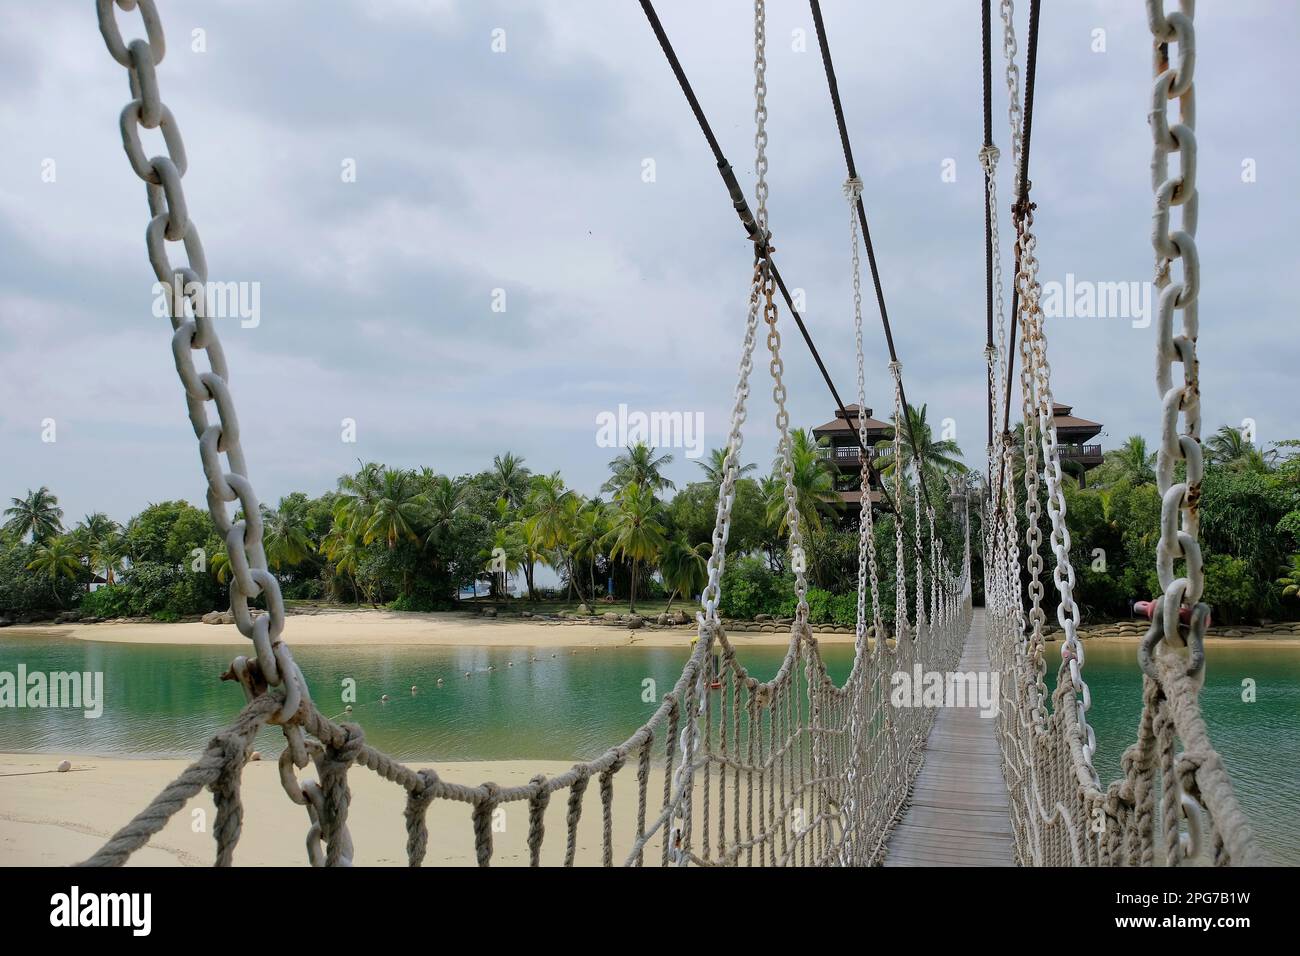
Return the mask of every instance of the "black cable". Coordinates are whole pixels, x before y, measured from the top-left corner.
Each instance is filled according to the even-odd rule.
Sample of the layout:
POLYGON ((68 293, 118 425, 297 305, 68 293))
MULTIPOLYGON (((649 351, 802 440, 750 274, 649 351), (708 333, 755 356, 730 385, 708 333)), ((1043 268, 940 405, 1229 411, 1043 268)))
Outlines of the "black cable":
MULTIPOLYGON (((1028 170, 1033 111, 1039 26, 1040 0, 1031 0, 1030 7, 1022 129, 1018 195, 1012 209, 1017 228, 1015 271, 1017 278, 1020 270, 1019 241, 1023 220, 1031 208, 1028 199, 1030 185, 1028 170)), ((1016 280, 1013 284, 1011 312, 1011 325, 1007 358, 1007 372, 1003 421, 1003 435, 1010 435, 1009 419, 1015 358, 1019 289, 1016 280)), ((1002 487, 1003 467, 999 461, 998 488, 1002 487)))
MULTIPOLYGON (((803 338, 835 401, 841 415, 848 421, 856 421, 847 411, 799 312, 795 309, 792 297, 773 261, 770 246, 758 236, 758 227, 730 164, 725 157, 681 64, 650 0, 641 0, 641 6, 679 84, 710 147, 735 209, 750 239, 755 242, 756 254, 764 257, 803 338)), ((871 463, 871 450, 862 442, 860 432, 855 431, 854 438, 860 449, 870 478, 878 476, 871 463)), ((880 481, 882 498, 887 502, 892 513, 900 513, 880 481)), ((863 503, 866 508, 871 506, 870 501, 863 503)))
MULTIPOLYGON (((814 21, 849 178, 856 178, 857 174, 841 100, 819 2, 810 0, 810 6, 814 21)), ((874 249, 861 195, 856 200, 856 209, 862 233, 884 333, 891 362, 899 363, 886 306, 874 249)), ((913 458, 917 465, 918 479, 928 509, 933 511, 924 477, 924 455, 917 441, 900 371, 899 388, 904 417, 913 448, 913 458)))
MULTIPOLYGON (((989 150, 993 148, 992 135, 990 14, 991 0, 982 0, 983 116, 984 149, 989 150)), ((989 178, 986 174, 984 211, 985 235, 987 355, 992 355, 994 344, 993 300, 992 237, 989 178)), ((987 443, 990 449, 993 445, 993 430, 995 402, 993 376, 991 368, 987 377, 987 443)))

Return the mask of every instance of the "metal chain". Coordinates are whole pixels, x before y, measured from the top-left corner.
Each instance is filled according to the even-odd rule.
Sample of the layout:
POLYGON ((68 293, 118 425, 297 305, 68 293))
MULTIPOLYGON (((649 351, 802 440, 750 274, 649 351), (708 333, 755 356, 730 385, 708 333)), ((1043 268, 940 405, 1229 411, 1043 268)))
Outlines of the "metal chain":
POLYGON ((1020 192, 1019 174, 1021 143, 1022 111, 1020 103, 1019 80, 1019 69, 1016 63, 1017 45, 1013 20, 1014 16, 1013 0, 1001 0, 1000 12, 1003 29, 1004 57, 1006 63, 1005 77, 1008 94, 1008 117, 1010 129, 1010 142, 1013 183, 1013 196, 1018 196, 1020 192))
POLYGON ((896 549, 895 554, 895 626, 896 636, 900 636, 907 627, 907 590, 905 578, 906 566, 903 541, 902 486, 902 457, 901 434, 902 411, 901 388, 901 363, 892 360, 888 366, 894 381, 892 463, 895 507, 894 524, 896 549))
MULTIPOLYGON (((217 332, 205 310, 208 269, 198 229, 189 213, 181 181, 188 167, 182 137, 171 111, 162 103, 155 69, 165 55, 165 38, 154 0, 116 0, 122 11, 139 10, 148 37, 124 43, 111 0, 95 0, 99 28, 111 56, 128 71, 132 100, 122 112, 120 122, 124 149, 134 172, 145 182, 151 218, 146 234, 148 257, 168 299, 173 330, 172 351, 186 397, 189 417, 199 442, 202 465, 208 481, 207 501, 214 524, 225 540, 232 573, 230 593, 234 621, 241 634, 253 641, 261 681, 273 686, 285 685, 286 699, 277 719, 288 720, 308 695, 307 685, 282 638, 285 612, 277 578, 269 571, 263 545, 263 527, 260 503, 249 480, 224 355, 217 332), (146 159, 138 130, 160 128, 169 155, 146 159), (165 242, 183 242, 188 264, 177 268, 170 263, 165 242), (254 618, 248 602, 261 595, 265 598, 267 613, 254 618), (201 373, 195 366, 193 352, 204 351, 210 370, 201 373), (233 521, 225 505, 238 501, 244 520, 233 521), (210 423, 206 403, 213 402, 218 421, 210 423), (184 290, 178 299, 172 290, 184 290)), ((294 747, 305 763, 306 755, 299 744, 294 747)), ((245 682, 246 691, 258 681, 245 682)))
POLYGON ((1031 630, 1028 649, 1036 679, 1035 719, 1045 720, 1047 695, 1043 654, 1045 614, 1041 606, 1045 592, 1042 582, 1041 528, 1038 473, 1039 423, 1037 412, 1036 381, 1032 372, 1032 328, 1024 289, 1032 282, 1028 270, 1031 263, 1037 265, 1033 253, 1037 242, 1032 233, 1033 211, 1031 207, 1019 223, 1017 260, 1019 264, 1016 281, 1020 291, 1018 315, 1021 331, 1020 341, 1023 436, 1024 472, 1027 560, 1029 575, 1028 591, 1030 600, 1028 622, 1031 630))
POLYGON ((745 334, 740 361, 727 448, 712 537, 712 548, 707 565, 708 580, 701 599, 703 619, 716 624, 719 618, 720 580, 725 567, 726 549, 731 525, 731 513, 735 497, 735 485, 738 478, 740 453, 743 442, 743 426, 747 416, 747 403, 750 392, 749 383, 756 341, 762 279, 761 264, 756 261, 750 287, 745 334))
POLYGON ((804 546, 793 476, 792 441, 789 430, 789 416, 786 408, 787 390, 783 380, 783 361, 780 355, 781 338, 777 326, 777 309, 774 299, 776 284, 766 260, 764 266, 764 292, 765 298, 764 319, 768 326, 767 344, 771 357, 769 366, 774 383, 773 397, 777 407, 776 422, 779 435, 778 459, 783 481, 783 489, 797 602, 795 618, 798 625, 806 623, 808 611, 806 597, 807 585, 806 581, 807 559, 804 546))
POLYGON ((755 136, 755 172, 756 178, 755 193, 756 197, 755 222, 758 228, 756 240, 763 244, 768 232, 768 220, 767 203, 769 189, 766 179, 768 164, 766 152, 768 137, 766 126, 768 115, 766 100, 767 93, 765 44, 766 40, 765 9, 765 0, 754 0, 754 40, 755 56, 754 60, 755 136))
POLYGON ((857 628, 860 636, 866 631, 865 602, 868 580, 872 602, 872 614, 877 640, 882 640, 883 631, 876 550, 874 538, 874 517, 872 508, 869 457, 867 441, 865 371, 863 336, 859 225, 856 213, 856 205, 864 185, 858 176, 845 181, 844 192, 848 201, 852 257, 852 275, 859 417, 858 422, 858 439, 863 448, 860 471, 861 504, 859 518, 857 628))
POLYGON ((1157 486, 1162 498, 1161 527, 1156 564, 1163 595, 1163 634, 1166 647, 1179 648, 1186 643, 1179 631, 1180 609, 1185 605, 1193 609, 1190 639, 1200 643, 1206 626, 1208 607, 1199 602, 1205 585, 1199 539, 1199 502, 1203 471, 1198 358, 1196 348, 1198 333, 1199 258, 1195 240, 1198 207, 1194 72, 1195 65, 1194 0, 1181 0, 1181 11, 1165 14, 1159 0, 1147 0, 1148 21, 1154 40, 1154 80, 1149 118, 1153 136, 1152 179, 1155 202, 1152 241, 1156 257, 1156 285, 1159 290, 1156 385, 1162 401, 1161 439, 1156 468, 1157 486), (1179 122, 1171 126, 1167 117, 1168 100, 1179 99, 1179 122), (1180 229, 1170 233, 1171 206, 1182 206, 1180 229), (1179 175, 1169 176, 1169 154, 1179 153, 1179 175), (1182 281, 1172 281, 1170 273, 1174 260, 1182 260, 1182 281), (1185 480, 1174 483, 1176 462, 1186 463, 1185 480), (1181 334, 1173 334, 1174 311, 1182 313, 1181 334), (1174 384, 1173 362, 1182 363, 1182 381, 1174 384), (1185 561, 1185 575, 1175 578, 1174 563, 1185 561), (1170 66, 1169 44, 1177 45, 1177 61, 1170 66))
POLYGON ((1070 553, 1072 543, 1066 519, 1067 504, 1062 487, 1063 480, 1054 414, 1054 405, 1043 315, 1040 307, 1041 289, 1037 276, 1038 262, 1034 253, 1035 240, 1032 234, 1033 208, 1027 212, 1024 234, 1028 239, 1021 245, 1021 268, 1018 281, 1022 313, 1026 318, 1028 353, 1037 401, 1038 432, 1041 437, 1045 480, 1047 488, 1046 504, 1051 525, 1050 542, 1055 558, 1053 579, 1059 595, 1057 618, 1064 633, 1061 654, 1068 667, 1076 694, 1078 729, 1085 764, 1100 789, 1091 761, 1096 748, 1095 734, 1086 717, 1092 703, 1090 691, 1082 675, 1086 653, 1077 633, 1080 615, 1072 594, 1076 581, 1070 553))
MULTIPOLYGON (((1005 401, 1006 355, 1006 316, 1003 283, 998 211, 997 170, 1000 152, 994 145, 980 149, 979 159, 986 177, 992 260, 992 266, 996 324, 993 349, 986 354, 994 409, 1001 409, 1005 401)), ((993 442, 988 450, 990 476, 996 461, 1000 459, 1001 432, 995 432, 993 442)))

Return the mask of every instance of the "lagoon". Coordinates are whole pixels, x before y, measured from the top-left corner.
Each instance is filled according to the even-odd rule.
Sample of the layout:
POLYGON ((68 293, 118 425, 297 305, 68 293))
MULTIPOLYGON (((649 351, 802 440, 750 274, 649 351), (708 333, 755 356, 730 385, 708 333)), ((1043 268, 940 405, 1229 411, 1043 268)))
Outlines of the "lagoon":
MULTIPOLYGON (((356 681, 356 702, 350 719, 362 725, 371 743, 403 760, 434 762, 519 759, 568 760, 593 757, 631 733, 657 706, 645 700, 647 687, 656 699, 674 685, 688 651, 682 648, 302 647, 295 652, 323 712, 344 718, 343 682, 356 681)), ((0 709, 0 752, 86 753, 109 756, 192 757, 241 707, 239 686, 217 680, 234 656, 230 647, 113 644, 27 634, 15 629, 0 633, 0 671, 101 672, 104 680, 102 717, 87 719, 79 709, 0 709)), ((1263 644, 1210 646, 1203 698, 1205 718, 1270 861, 1300 866, 1300 825, 1291 809, 1300 797, 1300 643, 1263 644), (1243 681, 1254 681, 1255 702, 1243 701, 1243 681)), ((1141 679, 1133 643, 1091 642, 1085 672, 1094 699, 1090 716, 1098 741, 1096 765, 1103 784, 1118 776, 1121 753, 1133 741, 1140 708, 1141 679)), ((745 650, 747 667, 763 678, 775 673, 784 652, 780 647, 752 647, 745 650)), ((843 681, 851 664, 851 646, 822 647, 833 677, 843 681)), ((268 759, 277 753, 283 737, 272 728, 258 742, 268 759)))

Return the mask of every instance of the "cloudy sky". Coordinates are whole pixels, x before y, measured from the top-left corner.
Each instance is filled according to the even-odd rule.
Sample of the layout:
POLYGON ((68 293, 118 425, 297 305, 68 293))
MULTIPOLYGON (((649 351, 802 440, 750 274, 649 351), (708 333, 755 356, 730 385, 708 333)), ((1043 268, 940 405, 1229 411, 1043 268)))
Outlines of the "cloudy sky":
MULTIPOLYGON (((618 408, 703 414, 705 448, 724 442, 751 258, 706 146, 636 2, 603 0, 496 3, 441 0, 158 0, 169 44, 157 77, 189 151, 185 191, 215 279, 258 284, 259 322, 220 321, 251 476, 264 502, 296 489, 321 493, 360 458, 464 474, 507 449, 593 493, 613 452, 596 444, 596 416, 618 408), (342 420, 356 420, 356 442, 342 441, 342 420)), ((123 519, 153 500, 202 500, 204 482, 145 253, 146 198, 122 151, 117 118, 128 97, 125 72, 106 53, 89 0, 6 5, 0 66, 0 498, 48 484, 73 519, 95 509, 123 519)), ((898 4, 826 2, 825 13, 909 396, 937 422, 950 417, 969 462, 978 466, 985 439, 979 5, 972 0, 898 4)), ((1296 435, 1297 137, 1294 52, 1300 16, 1290 3, 1202 0, 1197 15, 1202 381, 1207 430, 1251 416, 1264 443, 1296 435)), ((1044 281, 1142 282, 1150 279, 1150 41, 1140 2, 1045 3, 1031 169, 1044 281)), ((807 322, 847 402, 855 390, 845 175, 807 3, 773 0, 769 4, 770 211, 782 274, 806 295, 807 322)), ((1134 328, 1130 317, 1056 318, 1047 323, 1056 397, 1106 425, 1106 443, 1157 431, 1153 327, 1134 328)), ((660 14, 731 162, 752 191, 752 12, 745 2, 661 0, 660 14)), ((831 401, 788 316, 782 316, 792 421, 812 426, 831 417, 831 401)), ((883 337, 872 297, 867 294, 868 405, 889 407, 883 337)), ((774 441, 769 390, 755 387, 746 456, 767 465, 774 441)), ((1006 152, 1008 125, 998 43, 995 47, 995 140, 1006 152)), ((668 475, 683 483, 699 472, 678 448, 668 475)), ((138 14, 118 14, 128 39, 141 33, 138 14)), ((1023 51, 1027 4, 1016 11, 1023 51)))

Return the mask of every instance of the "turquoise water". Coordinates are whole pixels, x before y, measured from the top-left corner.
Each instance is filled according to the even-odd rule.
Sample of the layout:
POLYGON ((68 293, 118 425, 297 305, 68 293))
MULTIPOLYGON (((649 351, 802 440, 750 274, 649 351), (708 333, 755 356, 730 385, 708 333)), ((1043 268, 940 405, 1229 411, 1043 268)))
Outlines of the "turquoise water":
MULTIPOLYGON (((350 719, 362 724, 370 743, 407 760, 577 759, 594 756, 627 736, 651 714, 657 704, 643 700, 646 679, 653 680, 656 699, 673 687, 688 652, 686 648, 535 649, 531 648, 298 648, 294 654, 311 680, 312 694, 326 714, 343 715, 343 680, 356 680, 357 701, 350 719)), ((233 655, 234 648, 100 644, 6 631, 0 633, 0 671, 14 672, 20 662, 31 671, 101 671, 106 701, 102 717, 88 720, 79 710, 0 709, 0 750, 191 758, 239 710, 243 695, 235 684, 218 681, 233 655)), ((1203 696, 1205 719, 1268 853, 1275 861, 1300 865, 1300 823, 1292 810, 1300 797, 1300 643, 1269 646, 1212 646, 1203 696), (1255 680, 1257 701, 1242 702, 1242 680, 1255 680)), ((1099 741, 1095 764, 1104 783, 1118 775, 1121 752, 1133 740, 1140 709, 1141 681, 1132 644, 1089 644, 1086 674, 1094 698, 1090 718, 1099 741)), ((745 663, 759 677, 771 676, 780 664, 783 648, 746 648, 745 663)), ((823 647, 832 676, 840 683, 848 673, 851 647, 823 647)), ((278 752, 282 736, 268 729, 260 745, 268 755, 278 752)))

